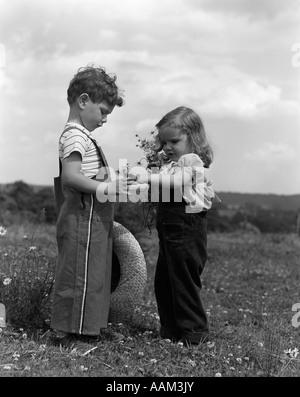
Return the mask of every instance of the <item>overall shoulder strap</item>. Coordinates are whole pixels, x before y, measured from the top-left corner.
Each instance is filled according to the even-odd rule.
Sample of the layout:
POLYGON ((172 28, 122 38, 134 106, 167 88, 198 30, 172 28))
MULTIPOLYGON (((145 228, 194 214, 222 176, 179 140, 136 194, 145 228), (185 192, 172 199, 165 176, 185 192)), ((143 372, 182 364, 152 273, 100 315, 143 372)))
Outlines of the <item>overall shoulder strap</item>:
MULTIPOLYGON (((107 161, 102 150, 97 144, 97 142, 82 129, 76 126, 71 126, 66 128, 65 128, 61 135, 59 139, 60 139, 63 134, 68 131, 74 129, 76 129, 82 132, 83 133, 91 140, 95 147, 99 157, 99 162, 101 167, 101 162, 106 168, 108 165, 107 161)), ((62 167, 61 161, 59 157, 59 175, 61 175, 62 167)))

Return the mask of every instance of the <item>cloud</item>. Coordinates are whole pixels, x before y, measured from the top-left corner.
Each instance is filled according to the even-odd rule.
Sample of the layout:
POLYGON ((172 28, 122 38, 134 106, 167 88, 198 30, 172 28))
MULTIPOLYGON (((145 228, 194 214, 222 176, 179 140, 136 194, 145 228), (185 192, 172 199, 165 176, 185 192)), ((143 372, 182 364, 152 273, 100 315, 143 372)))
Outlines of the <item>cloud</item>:
POLYGON ((201 112, 218 118, 223 117, 252 119, 260 116, 264 117, 269 116, 274 112, 282 114, 298 114, 300 111, 300 105, 295 101, 282 98, 281 88, 264 80, 258 82, 253 76, 243 73, 233 66, 215 66, 210 69, 203 68, 189 63, 189 68, 185 67, 184 62, 188 63, 188 59, 178 61, 178 71, 172 71, 173 59, 167 58, 162 64, 158 59, 155 63, 164 65, 164 70, 161 71, 156 80, 151 82, 151 84, 146 82, 143 92, 146 99, 153 102, 155 98, 159 98, 160 103, 170 107, 179 104, 196 104, 196 106, 201 112))
POLYGON ((266 142, 261 145, 261 147, 257 149, 250 152, 245 152, 245 158, 252 161, 256 162, 257 161, 263 163, 270 164, 268 165, 280 164, 283 166, 286 162, 291 161, 297 158, 297 154, 293 147, 283 143, 277 142, 278 143, 270 142, 266 142))
POLYGON ((235 117, 247 119, 253 119, 256 117, 265 117, 270 116, 275 111, 281 114, 298 114, 300 111, 300 105, 295 101, 282 99, 280 88, 271 84, 263 84, 256 81, 250 76, 237 76, 233 79, 224 84, 224 81, 220 81, 211 98, 207 102, 203 104, 203 111, 216 117, 235 117))
MULTIPOLYGON (((283 3, 282 0, 237 0, 228 0, 224 1, 214 0, 202 0, 200 5, 206 9, 215 11, 223 14, 227 14, 242 15, 250 17, 254 19, 274 19, 280 14, 284 12, 288 9, 292 9, 293 10, 298 7, 296 1, 287 0, 283 3)), ((190 0, 192 4, 196 7, 200 4, 198 0, 190 0)))
POLYGON ((145 135, 145 132, 149 134, 155 129, 155 125, 157 124, 159 120, 157 119, 143 119, 136 124, 136 131, 138 134, 140 133, 144 135, 145 135))
MULTIPOLYGON (((288 122, 289 132, 294 133, 299 106, 297 87, 295 83, 296 69, 291 67, 292 45, 298 38, 299 26, 294 2, 273 0, 229 0, 225 1, 207 0, 51 0, 44 1, 35 0, 0 0, 1 7, 0 24, 0 37, 6 51, 6 66, 0 70, 0 84, 1 130, 6 131, 1 143, 7 150, 0 156, 6 165, 8 178, 40 178, 39 182, 53 176, 53 166, 57 167, 57 138, 67 118, 68 112, 66 93, 68 83, 79 68, 91 62, 104 66, 109 73, 117 73, 119 87, 125 90, 125 107, 112 113, 107 127, 96 132, 108 158, 116 162, 120 153, 129 159, 141 157, 136 148, 135 132, 143 136, 152 130, 157 121, 169 110, 180 105, 186 105, 198 110, 213 131, 216 146, 220 148, 218 159, 226 164, 233 143, 235 153, 239 153, 247 166, 253 167, 252 157, 259 164, 269 161, 278 164, 292 157, 296 163, 290 138, 285 134, 285 143, 276 144, 271 140, 282 136, 288 122), (21 134, 27 137, 23 143, 28 156, 21 155, 22 147, 15 149, 15 142, 21 134), (252 134, 254 130, 258 141, 266 142, 258 150, 253 147, 252 134), (14 149, 21 160, 17 167, 13 158, 9 154, 14 149), (31 172, 40 164, 38 177, 31 172), (245 156, 245 145, 248 151, 245 156)), ((242 172, 238 168, 236 178, 242 172)))

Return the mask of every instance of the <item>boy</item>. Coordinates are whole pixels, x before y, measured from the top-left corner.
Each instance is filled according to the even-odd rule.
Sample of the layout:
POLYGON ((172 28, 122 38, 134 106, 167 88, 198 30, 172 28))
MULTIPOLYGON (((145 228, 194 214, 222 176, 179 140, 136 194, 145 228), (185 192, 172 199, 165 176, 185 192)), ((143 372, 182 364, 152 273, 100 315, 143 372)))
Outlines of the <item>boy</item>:
POLYGON ((80 338, 87 341, 99 339, 100 329, 107 327, 110 297, 112 249, 113 202, 107 201, 101 204, 97 199, 96 193, 98 188, 116 194, 126 194, 128 185, 132 181, 123 178, 111 183, 107 177, 105 183, 103 177, 97 180, 97 174, 104 175, 102 167, 108 167, 104 154, 93 138, 92 131, 106 123, 115 106, 122 106, 124 102, 116 85, 116 76, 107 74, 103 68, 88 66, 80 69, 71 81, 67 93, 70 110, 68 120, 59 142, 60 176, 55 179, 57 209, 58 213, 56 237, 58 246, 58 255, 56 268, 51 322, 51 326, 55 331, 54 344, 67 347, 76 339, 80 338), (63 194, 63 199, 57 196, 60 190, 63 194))

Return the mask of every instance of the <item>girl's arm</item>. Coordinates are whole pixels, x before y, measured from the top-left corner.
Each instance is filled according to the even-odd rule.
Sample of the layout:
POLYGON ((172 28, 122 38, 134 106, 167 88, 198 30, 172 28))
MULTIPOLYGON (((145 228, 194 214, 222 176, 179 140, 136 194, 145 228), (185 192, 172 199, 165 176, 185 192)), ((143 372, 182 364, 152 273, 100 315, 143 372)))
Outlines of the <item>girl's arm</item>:
POLYGON ((192 178, 191 173, 185 171, 182 168, 181 170, 172 175, 168 174, 141 174, 137 175, 137 182, 142 184, 143 183, 147 183, 152 185, 150 186, 159 186, 163 188, 170 188, 179 189, 183 186, 191 182, 192 178))

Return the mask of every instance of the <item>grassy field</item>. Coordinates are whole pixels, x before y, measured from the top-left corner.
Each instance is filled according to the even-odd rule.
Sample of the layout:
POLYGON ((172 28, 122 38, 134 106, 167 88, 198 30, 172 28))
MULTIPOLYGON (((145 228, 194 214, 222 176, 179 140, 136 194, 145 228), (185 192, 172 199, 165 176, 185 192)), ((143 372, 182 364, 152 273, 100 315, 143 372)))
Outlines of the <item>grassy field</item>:
MULTIPOLYGON (((6 328, 0 329, 0 377, 296 377, 300 376, 300 343, 297 312, 292 310, 293 305, 300 302, 299 284, 300 278, 300 239, 297 235, 262 234, 250 233, 242 230, 234 233, 209 233, 208 246, 209 257, 202 279, 203 286, 202 299, 210 319, 211 341, 195 347, 186 347, 181 344, 159 339, 158 331, 158 319, 153 289, 153 279, 157 254, 157 238, 155 232, 150 236, 146 231, 137 237, 144 251, 148 270, 148 279, 143 301, 138 305, 131 324, 111 324, 103 333, 101 342, 92 345, 78 341, 71 349, 62 349, 52 346, 49 341, 50 330, 43 326, 33 326, 12 327, 8 316, 6 328)), ((1 300, 8 299, 5 290, 9 271, 17 272, 19 268, 23 269, 18 275, 22 284, 30 284, 24 294, 32 294, 36 304, 38 295, 44 294, 51 281, 51 275, 41 272, 43 266, 53 268, 56 254, 55 227, 40 225, 36 231, 32 225, 22 226, 16 225, 8 228, 7 234, 0 237, 0 281, 1 300), (39 274, 34 274, 32 263, 38 264, 39 274), (34 297, 33 291, 36 286, 39 290, 34 297)), ((49 303, 45 304, 45 317, 49 314, 49 303)), ((28 305, 24 303, 23 313, 28 305)))

